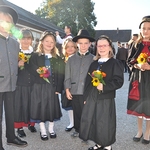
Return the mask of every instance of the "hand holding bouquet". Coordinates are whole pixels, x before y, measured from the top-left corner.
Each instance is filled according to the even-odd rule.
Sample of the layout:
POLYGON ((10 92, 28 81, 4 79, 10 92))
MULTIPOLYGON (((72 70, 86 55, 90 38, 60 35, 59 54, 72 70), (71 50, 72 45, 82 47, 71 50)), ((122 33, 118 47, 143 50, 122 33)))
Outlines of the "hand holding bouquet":
MULTIPOLYGON (((25 62, 29 64, 29 60, 31 56, 32 55, 25 55, 24 53, 20 52, 19 53, 19 61, 22 60, 25 64, 25 62)), ((20 70, 23 70, 24 68, 24 66, 20 66, 20 70)))
POLYGON ((150 61, 150 58, 147 53, 142 53, 138 56, 137 61, 138 64, 136 65, 143 71, 145 70, 141 69, 141 66, 147 62, 149 65, 150 61))
POLYGON ((91 81, 94 87, 95 85, 96 87, 100 84, 98 83, 103 83, 101 84, 106 85, 104 79, 102 78, 106 77, 106 73, 103 72, 99 70, 95 70, 97 71, 93 71, 92 74, 88 73, 92 78, 92 81, 91 81))

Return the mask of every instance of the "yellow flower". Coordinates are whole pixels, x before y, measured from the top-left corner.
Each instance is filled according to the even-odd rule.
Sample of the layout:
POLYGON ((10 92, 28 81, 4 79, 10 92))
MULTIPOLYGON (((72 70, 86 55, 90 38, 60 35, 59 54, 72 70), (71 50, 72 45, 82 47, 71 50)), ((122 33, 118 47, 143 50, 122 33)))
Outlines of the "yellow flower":
POLYGON ((23 61, 26 62, 28 61, 28 57, 26 56, 25 55, 23 61))
POLYGON ((149 56, 145 53, 142 53, 138 56, 137 60, 138 64, 142 64, 146 62, 148 57, 149 56))
MULTIPOLYGON (((19 60, 23 60, 21 61, 25 62, 29 64, 29 60, 31 56, 32 55, 25 55, 24 53, 20 52, 19 53, 19 60)), ((24 66, 20 66, 21 71, 23 68, 24 70, 24 66)))
POLYGON ((98 78, 93 77, 92 80, 93 86, 98 86, 100 82, 98 78))
POLYGON ((19 52, 19 58, 20 60, 24 59, 24 55, 25 57, 24 53, 19 52))
POLYGON ((101 72, 102 71, 97 70, 93 72, 96 74, 99 74, 100 76, 101 72))
MULTIPOLYGON (((91 76, 92 80, 91 82, 94 87, 96 87, 101 83, 104 85, 106 85, 104 79, 102 78, 106 77, 106 73, 99 70, 97 70, 93 71, 90 75, 90 73, 87 73, 91 76)), ((101 91, 102 93, 101 89, 100 92, 98 89, 100 95, 101 91)))

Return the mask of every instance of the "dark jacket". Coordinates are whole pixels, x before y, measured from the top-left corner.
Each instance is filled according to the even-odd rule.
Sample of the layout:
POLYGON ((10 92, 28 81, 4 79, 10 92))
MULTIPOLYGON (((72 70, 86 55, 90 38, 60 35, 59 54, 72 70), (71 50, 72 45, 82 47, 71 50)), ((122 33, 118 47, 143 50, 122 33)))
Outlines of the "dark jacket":
POLYGON ((116 59, 123 60, 127 60, 128 53, 127 49, 126 49, 122 47, 117 49, 119 50, 118 51, 116 55, 116 59))
MULTIPOLYGON (((26 62, 24 64, 24 69, 20 70, 22 69, 18 68, 18 74, 17 83, 17 87, 18 85, 21 86, 32 86, 34 82, 34 76, 29 72, 30 64, 26 62)), ((28 55, 32 55, 30 54, 25 54, 28 55)))
MULTIPOLYGON (((100 100, 101 99, 110 99, 115 98, 116 90, 120 88, 123 84, 124 80, 123 79, 123 66, 121 62, 120 61, 113 58, 112 58, 107 61, 107 62, 100 65, 100 69, 104 72, 106 73, 106 78, 105 76, 104 80, 106 84, 103 88, 103 93, 102 93, 99 95, 97 91, 98 97, 96 97, 100 100)), ((92 82, 91 84, 92 79, 90 75, 88 73, 85 82, 85 86, 84 97, 85 101, 88 96, 89 92, 93 87, 92 82)), ((88 72, 91 74, 93 71, 98 69, 99 65, 98 61, 94 61, 91 65, 88 72)))
MULTIPOLYGON (((64 73, 65 64, 62 59, 61 59, 58 55, 57 58, 51 57, 53 58, 50 58, 51 67, 51 71, 52 83, 49 83, 56 87, 56 92, 57 92, 61 93, 63 89, 64 73)), ((40 77, 36 70, 40 67, 44 67, 45 65, 45 55, 40 55, 40 57, 38 53, 33 53, 31 56, 30 60, 29 62, 31 66, 29 70, 30 70, 30 72, 34 75, 35 79, 35 81, 34 82, 38 84, 44 84, 47 82, 42 78, 40 77)), ((50 78, 51 77, 47 78, 50 79, 50 78)))
POLYGON ((128 54, 127 63, 130 69, 131 72, 133 68, 133 66, 134 64, 138 62, 136 60, 137 58, 141 52, 144 46, 142 43, 139 43, 135 48, 134 44, 131 49, 130 49, 128 54))

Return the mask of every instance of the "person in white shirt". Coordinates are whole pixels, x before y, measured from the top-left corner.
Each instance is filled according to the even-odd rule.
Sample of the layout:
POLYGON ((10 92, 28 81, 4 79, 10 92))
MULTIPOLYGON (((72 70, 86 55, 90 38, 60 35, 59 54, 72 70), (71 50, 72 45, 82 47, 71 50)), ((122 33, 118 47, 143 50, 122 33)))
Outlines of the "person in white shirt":
POLYGON ((69 26, 65 26, 64 31, 66 35, 64 38, 61 38, 58 31, 54 32, 56 33, 56 39, 57 43, 62 44, 63 44, 65 40, 69 38, 73 38, 72 34, 71 33, 71 27, 69 26))

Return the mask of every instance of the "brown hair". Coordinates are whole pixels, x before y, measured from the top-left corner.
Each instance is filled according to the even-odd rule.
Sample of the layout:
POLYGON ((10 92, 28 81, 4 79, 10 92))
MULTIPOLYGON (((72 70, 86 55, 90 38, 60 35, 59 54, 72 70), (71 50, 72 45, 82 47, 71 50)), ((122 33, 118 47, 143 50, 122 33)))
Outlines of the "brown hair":
POLYGON ((97 51, 97 44, 99 40, 107 40, 111 49, 110 50, 109 54, 109 58, 114 57, 114 52, 113 54, 114 47, 111 40, 109 39, 110 38, 105 35, 103 35, 99 37, 96 41, 95 45, 96 57, 95 55, 94 60, 99 60, 97 59, 101 58, 97 51))
POLYGON ((34 39, 33 35, 30 29, 28 28, 23 28, 22 30, 21 28, 21 32, 23 36, 22 38, 31 38, 33 41, 34 39))

